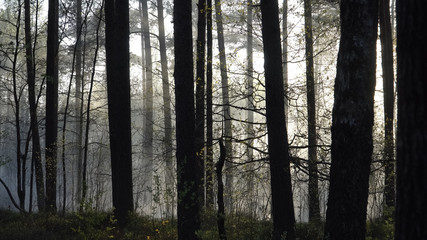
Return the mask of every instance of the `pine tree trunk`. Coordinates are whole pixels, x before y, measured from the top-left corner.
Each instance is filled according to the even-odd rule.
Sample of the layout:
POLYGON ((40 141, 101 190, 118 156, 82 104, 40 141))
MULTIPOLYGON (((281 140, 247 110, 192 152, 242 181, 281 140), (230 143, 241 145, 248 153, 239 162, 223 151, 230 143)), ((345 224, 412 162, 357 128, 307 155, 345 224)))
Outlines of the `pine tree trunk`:
POLYGON ((172 129, 171 104, 170 90, 168 73, 167 54, 165 32, 164 27, 163 4, 162 0, 157 0, 158 19, 159 29, 159 43, 161 63, 161 67, 163 96, 163 100, 164 106, 163 105, 164 121, 165 134, 164 141, 164 156, 166 167, 165 177, 166 193, 166 214, 168 218, 173 217, 174 195, 174 191, 173 180, 174 172, 172 160, 173 160, 172 129))
POLYGON ((306 74, 307 102, 308 124, 308 164, 309 180, 308 184, 309 200, 309 221, 320 221, 320 212, 319 201, 318 186, 317 163, 317 148, 316 119, 316 109, 314 73, 313 37, 312 20, 312 7, 311 0, 304 0, 305 33, 305 41, 306 49, 305 53, 306 61, 306 74))
POLYGON ((278 4, 277 0, 261 0, 262 27, 262 36, 264 48, 264 57, 266 100, 266 111, 268 138, 269 143, 268 148, 270 165, 272 204, 273 230, 273 240, 287 239, 295 240, 295 222, 291 181, 290 169, 289 150, 284 110, 284 98, 283 75, 281 59, 280 31, 278 13, 278 4))
POLYGON ((331 154, 332 160, 330 172, 330 186, 325 231, 325 238, 332 239, 365 239, 367 206, 371 157, 373 150, 372 132, 374 115, 373 108, 375 85, 376 57, 376 46, 378 19, 378 2, 372 1, 350 0, 352 1, 342 1, 340 5, 341 17, 341 36, 337 66, 337 74, 335 82, 333 115, 332 124, 332 143, 331 154))
POLYGON ((128 215, 133 209, 132 174, 132 151, 131 130, 130 87, 129 58, 129 0, 118 0, 116 1, 106 1, 105 5, 106 37, 106 58, 108 105, 111 160, 113 205, 119 225, 124 226, 128 221, 128 215))
POLYGON ((176 152, 177 162, 177 180, 178 204, 177 208, 178 212, 178 240, 193 240, 198 239, 196 232, 200 229, 199 202, 197 195, 197 187, 199 183, 199 179, 195 176, 196 164, 194 145, 195 131, 194 83, 193 56, 192 31, 192 12, 191 1, 187 0, 175 0, 173 16, 174 20, 174 40, 175 62, 175 69, 174 76, 175 80, 176 114, 176 138, 177 148, 176 152))
POLYGON ((46 207, 49 212, 56 212, 56 203, 57 161, 57 138, 58 116, 58 43, 58 0, 49 0, 48 21, 47 53, 47 57, 46 59, 47 63, 46 76, 47 80, 46 87, 46 139, 45 143, 46 167, 46 207))
POLYGON ((397 163, 396 167, 397 172, 396 226, 395 239, 399 240, 410 239, 427 239, 427 191, 425 178, 427 174, 427 127, 426 123, 427 115, 426 101, 427 91, 427 68, 425 58, 427 51, 425 44, 427 40, 427 6, 425 1, 407 1, 397 0, 396 5, 397 27, 397 87, 398 101, 397 150, 396 155, 397 163))

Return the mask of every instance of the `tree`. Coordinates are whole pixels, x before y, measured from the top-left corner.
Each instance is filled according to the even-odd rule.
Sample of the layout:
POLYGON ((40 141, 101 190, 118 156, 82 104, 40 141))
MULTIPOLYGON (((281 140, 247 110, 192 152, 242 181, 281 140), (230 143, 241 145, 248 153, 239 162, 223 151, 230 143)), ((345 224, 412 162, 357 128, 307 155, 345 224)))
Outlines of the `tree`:
POLYGON ((196 85, 196 92, 195 127, 195 144, 197 167, 197 173, 201 183, 199 187, 198 194, 201 204, 204 203, 204 183, 203 185, 204 177, 204 156, 205 148, 204 150, 205 112, 205 64, 206 26, 206 0, 198 0, 198 11, 197 34, 196 49, 197 47, 196 68, 196 77, 195 81, 196 85))
POLYGON ((396 5, 397 27, 397 84, 398 104, 397 147, 396 158, 397 162, 396 171, 397 175, 396 226, 395 239, 427 239, 427 233, 427 207, 427 190, 425 180, 427 172, 427 126, 425 122, 427 115, 426 101, 427 91, 427 84, 426 80, 427 70, 425 58, 427 51, 425 44, 427 40, 427 18, 426 14, 427 6, 424 1, 407 1, 397 0, 396 5))
POLYGON ((57 144, 58 110, 58 48, 59 44, 58 39, 58 0, 49 0, 48 21, 47 53, 46 76, 47 80, 46 87, 46 139, 45 143, 46 145, 45 149, 46 165, 46 207, 48 211, 56 211, 56 192, 57 170, 57 144))
POLYGON ((40 138, 38 122, 37 111, 36 99, 35 82, 35 55, 33 51, 31 28, 31 16, 30 12, 31 6, 29 0, 25 0, 24 4, 25 18, 25 35, 26 57, 27 74, 28 94, 28 99, 30 107, 30 116, 32 135, 32 161, 34 162, 36 182, 37 202, 39 211, 44 211, 45 207, 44 178, 43 175, 43 169, 41 160, 41 155, 40 138))
POLYGON ((309 220, 312 221, 320 220, 320 213, 319 200, 318 187, 317 164, 317 152, 316 113, 316 98, 314 76, 314 66, 313 43, 312 14, 312 6, 311 0, 304 0, 305 35, 305 42, 306 48, 305 52, 306 62, 306 77, 307 99, 308 127, 308 174, 309 180, 308 184, 309 200, 309 220))
POLYGON ((206 80, 206 174, 206 204, 207 208, 213 208, 214 202, 213 174, 213 170, 214 166, 213 161, 213 132, 212 103, 212 73, 212 42, 213 44, 212 35, 212 0, 207 0, 206 26, 207 30, 206 43, 207 47, 206 80))
POLYGON ((132 172, 132 157, 130 96, 129 50, 129 0, 117 0, 115 1, 106 1, 105 5, 106 37, 105 47, 106 51, 107 86, 108 102, 108 113, 110 137, 111 164, 112 176, 112 184, 113 206, 115 209, 115 214, 120 225, 126 224, 129 212, 133 211, 132 172))
POLYGON ((161 68, 163 96, 163 107, 164 119, 165 135, 163 144, 165 149, 165 155, 164 157, 166 165, 165 182, 167 191, 166 200, 167 217, 173 215, 173 169, 172 156, 173 152, 172 137, 172 127, 171 106, 171 102, 168 72, 167 59, 165 29, 164 25, 163 6, 163 0, 157 0, 158 19, 159 31, 159 46, 161 62, 161 68))
POLYGON ((217 30, 218 46, 220 62, 221 81, 222 99, 222 104, 224 123, 224 131, 226 154, 227 154, 225 166, 226 170, 226 183, 225 190, 226 194, 225 199, 225 205, 231 212, 232 208, 232 196, 233 178, 232 167, 230 163, 232 156, 232 128, 230 108, 229 87, 227 70, 227 66, 225 46, 224 36, 223 19, 220 0, 215 0, 215 13, 217 25, 217 30))
POLYGON ((177 148, 176 152, 177 164, 177 181, 178 203, 177 209, 178 213, 178 239, 183 240, 191 240, 198 239, 196 232, 200 227, 199 204, 199 199, 197 196, 197 187, 199 184, 199 178, 195 175, 196 165, 194 145, 195 131, 194 87, 193 58, 191 5, 191 1, 187 0, 175 0, 173 13, 174 25, 174 35, 175 69, 174 73, 175 83, 175 95, 176 99, 175 103, 176 115, 176 138, 177 148))
POLYGON ((385 176, 385 191, 384 195, 385 199, 385 203, 387 207, 394 207, 395 203, 395 196, 394 151, 393 122, 394 124, 394 81, 393 58, 393 44, 390 17, 389 0, 380 0, 379 11, 380 33, 381 48, 383 77, 384 101, 384 154, 385 176))
POLYGON ((337 73, 335 82, 333 116, 332 121, 332 136, 330 182, 328 205, 326 216, 325 237, 329 239, 365 239, 367 205, 370 167, 373 148, 372 132, 373 122, 373 100, 375 87, 376 49, 378 6, 377 1, 367 1, 354 0, 350 1, 341 1, 340 5, 341 29, 341 36, 337 66, 337 73))
MULTIPOLYGON (((145 119, 144 123, 143 146, 144 156, 145 156, 144 160, 146 163, 144 172, 146 176, 144 176, 145 184, 147 188, 151 188, 152 184, 153 164, 153 124, 154 126, 153 117, 153 74, 151 46, 150 31, 149 26, 148 9, 147 0, 140 0, 140 10, 142 13, 142 29, 143 41, 145 45, 143 49, 145 50, 145 73, 144 104, 144 113, 145 119)), ((149 199, 151 195, 148 191, 144 200, 149 204, 152 202, 149 199)))
POLYGON ((266 115, 268 135, 268 150, 270 166, 273 226, 273 239, 295 239, 295 222, 291 181, 289 150, 284 110, 284 100, 283 73, 281 59, 280 33, 278 13, 278 4, 277 0, 272 1, 268 0, 261 0, 262 27, 262 35, 264 50, 265 85, 266 91, 266 115))

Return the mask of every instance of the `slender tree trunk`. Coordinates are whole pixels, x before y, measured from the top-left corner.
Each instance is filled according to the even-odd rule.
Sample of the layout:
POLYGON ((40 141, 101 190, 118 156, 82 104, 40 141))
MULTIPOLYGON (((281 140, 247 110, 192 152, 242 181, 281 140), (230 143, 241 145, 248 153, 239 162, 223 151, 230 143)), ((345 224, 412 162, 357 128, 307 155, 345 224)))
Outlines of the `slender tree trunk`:
POLYGON ((233 201, 232 197, 233 189, 233 174, 231 162, 232 158, 232 126, 230 110, 229 93, 229 88, 227 72, 227 67, 225 47, 223 21, 221 6, 221 0, 215 0, 215 10, 216 14, 218 45, 220 62, 221 80, 222 98, 224 122, 224 132, 226 153, 227 153, 225 166, 226 170, 225 199, 225 205, 228 210, 232 213, 232 207, 233 201))
POLYGON ((150 207, 152 202, 151 196, 152 194, 148 190, 152 188, 153 168, 153 101, 153 91, 152 62, 151 45, 149 25, 148 12, 147 0, 141 0, 141 7, 143 19, 142 20, 142 32, 144 40, 145 60, 145 69, 146 83, 144 93, 145 91, 145 107, 144 116, 145 114, 143 141, 143 150, 145 158, 143 161, 145 162, 145 172, 144 183, 147 189, 146 194, 144 194, 144 200, 150 207))
POLYGON ((398 93, 397 132, 397 150, 396 154, 397 164, 397 186, 395 240, 414 239, 427 239, 427 191, 425 179, 427 172, 427 127, 426 123, 427 113, 426 101, 427 91, 427 68, 425 58, 427 51, 425 44, 427 40, 427 14, 427 6, 425 1, 407 1, 397 0, 396 5, 397 27, 397 89, 398 93))
POLYGON ((81 36, 83 27, 82 20, 82 0, 76 0, 76 15, 77 13, 76 21, 76 55, 75 53, 76 63, 75 62, 76 73, 75 106, 76 122, 75 126, 76 138, 76 152, 77 174, 76 195, 77 205, 81 204, 82 198, 82 166, 83 162, 82 153, 82 145, 83 123, 83 88, 82 65, 82 47, 81 36))
POLYGON ((106 54, 108 107, 111 158, 113 206, 120 226, 124 226, 128 221, 129 214, 133 209, 132 170, 132 152, 131 129, 130 85, 129 60, 129 0, 118 0, 114 1, 105 1, 106 41, 106 54))
POLYGON ((219 139, 220 151, 220 155, 219 160, 216 164, 216 175, 218 183, 217 204, 218 202, 217 222, 218 226, 219 238, 221 240, 226 240, 227 238, 226 236, 225 221, 224 198, 223 200, 224 191, 224 187, 222 177, 222 171, 224 166, 226 155, 226 150, 221 138, 219 139))
POLYGON ((204 156, 205 152, 204 143, 204 138, 205 112, 204 114, 205 106, 205 50, 206 40, 205 36, 206 28, 206 0, 198 0, 198 17, 197 30, 198 32, 196 46, 197 50, 196 65, 196 77, 195 81, 196 85, 196 92, 195 127, 195 144, 197 167, 197 173, 200 180, 200 186, 198 186, 198 195, 200 199, 200 203, 204 204, 205 201, 204 196, 204 156))
MULTIPOLYGON (((253 9, 253 4, 252 0, 247 0, 247 87, 248 91, 247 96, 247 106, 248 110, 247 114, 247 118, 248 123, 247 128, 247 139, 248 137, 247 155, 248 161, 253 161, 253 144, 255 136, 253 125, 254 119, 254 114, 255 106, 254 101, 253 70, 253 9)), ((251 216, 255 216, 256 212, 256 203, 254 193, 254 184, 253 165, 254 164, 250 163, 248 173, 247 185, 246 189, 248 193, 248 211, 251 216)))
POLYGON ((307 98, 308 128, 308 159, 309 181, 308 185, 309 199, 309 221, 316 221, 320 220, 320 212, 319 201, 318 186, 317 163, 317 152, 316 113, 316 109, 314 73, 313 37, 312 20, 312 11, 311 0, 304 0, 305 33, 305 41, 306 49, 305 53, 306 61, 306 76, 307 98))
POLYGON ((284 97, 283 76, 281 58, 280 31, 278 13, 278 4, 277 0, 261 0, 262 27, 262 34, 264 49, 264 58, 266 97, 266 112, 268 136, 268 148, 270 164, 272 202, 273 230, 273 239, 295 239, 295 222, 290 170, 289 149, 287 137, 287 133, 284 110, 284 97))
POLYGON ((333 117, 332 122, 332 146, 331 150, 332 162, 330 173, 330 184, 328 204, 326 219, 325 238, 332 239, 365 239, 368 192, 371 157, 373 149, 372 131, 374 118, 373 107, 375 84, 376 58, 376 45, 378 21, 378 2, 374 1, 350 0, 340 2, 341 20, 341 36, 337 67, 337 76, 335 81, 333 117))
POLYGON ((394 81, 393 58, 393 45, 390 18, 389 0, 379 0, 380 4, 379 6, 380 34, 382 62, 384 98, 384 134, 385 132, 384 141, 384 154, 385 176, 385 203, 387 207, 394 207, 395 203, 395 191, 394 150, 394 140, 393 133, 394 129, 393 125, 394 121, 394 81))
POLYGON ((164 149, 165 151, 164 156, 166 167, 165 177, 166 193, 166 217, 173 217, 174 200, 173 171, 174 171, 172 162, 173 158, 172 131, 171 102, 169 80, 168 73, 167 54, 164 22, 163 7, 163 0, 157 0, 158 19, 159 29, 159 41, 161 64, 162 83, 163 91, 163 100, 164 106, 163 106, 165 134, 164 139, 164 149))
POLYGON ((56 193, 57 171, 57 138, 58 116, 58 36, 58 0, 49 0, 48 21, 47 53, 47 63, 46 76, 47 80, 46 95, 46 138, 45 142, 46 168, 46 207, 48 211, 55 212, 56 210, 56 193))
POLYGON ((21 1, 19 0, 18 3, 18 14, 16 22, 16 27, 15 42, 12 64, 12 73, 13 91, 13 95, 15 107, 15 111, 14 113, 15 117, 16 143, 16 152, 17 174, 17 191, 19 203, 19 208, 25 208, 25 163, 26 159, 22 158, 21 142, 21 138, 20 99, 21 98, 17 83, 17 64, 19 51, 20 39, 19 39, 21 24, 21 12, 22 14, 21 5, 21 1))
POLYGON ((192 33, 191 1, 187 0, 175 0, 173 16, 174 18, 174 40, 175 62, 175 69, 174 76, 175 80, 176 114, 176 135, 177 149, 176 153, 177 161, 178 223, 178 240, 191 240, 198 239, 196 232, 200 229, 199 198, 195 197, 199 180, 194 173, 196 169, 196 163, 194 147, 195 129, 194 88, 193 54, 192 33))
POLYGON ((213 44, 212 35, 212 0, 207 0, 207 16, 206 14, 207 22, 207 52, 206 75, 206 174, 206 207, 213 210, 214 200, 213 175, 213 167, 214 169, 213 160, 213 129, 212 106, 212 55, 212 42, 213 44))
POLYGON ((288 123, 288 114, 289 110, 288 95, 288 0, 283 0, 283 4, 282 23, 282 62, 283 74, 285 97, 285 114, 286 126, 288 123))

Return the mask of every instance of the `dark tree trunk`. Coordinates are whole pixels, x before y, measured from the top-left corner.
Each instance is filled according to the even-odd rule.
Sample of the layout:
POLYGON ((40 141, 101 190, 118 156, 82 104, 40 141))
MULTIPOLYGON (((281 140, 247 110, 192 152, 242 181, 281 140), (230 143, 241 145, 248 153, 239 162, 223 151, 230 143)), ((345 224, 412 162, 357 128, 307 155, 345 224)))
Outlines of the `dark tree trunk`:
POLYGON ((196 92, 195 127, 195 144, 197 167, 197 173, 200 180, 200 186, 198 186, 198 195, 200 199, 200 204, 204 204, 204 161, 204 156, 205 152, 204 145, 204 132, 205 116, 204 112, 205 108, 205 50, 206 40, 205 36, 206 26, 206 0, 198 0, 198 21, 197 26, 198 32, 196 46, 197 50, 196 65, 196 77, 195 81, 196 85, 196 92))
POLYGON ((44 211, 45 207, 44 180, 43 173, 43 169, 41 161, 41 154, 40 139, 38 122, 37 111, 36 99, 35 86, 35 72, 34 67, 35 61, 33 51, 32 39, 31 32, 31 6, 29 0, 25 0, 24 4, 25 12, 25 31, 26 55, 27 77, 28 91, 30 110, 30 116, 32 135, 32 163, 34 163, 35 172, 36 180, 37 204, 39 211, 44 211))
POLYGON ((230 163, 232 159, 232 128, 230 108, 229 95, 229 87, 227 69, 226 55, 225 46, 224 36, 223 19, 220 0, 215 0, 215 13, 217 25, 218 48, 219 52, 220 64, 221 79, 222 99, 223 108, 224 124, 224 132, 226 153, 227 153, 225 166, 226 176, 225 193, 226 191, 225 200, 225 204, 228 210, 232 212, 232 205, 233 201, 232 196, 233 178, 232 167, 230 163))
POLYGON ((46 209, 51 212, 56 212, 56 196, 57 168, 57 151, 58 103, 58 43, 58 0, 49 0, 48 21, 47 52, 47 56, 46 60, 47 62, 46 77, 47 81, 46 86, 46 138, 45 142, 46 170, 46 209))
POLYGON ((284 110, 284 97, 283 76, 281 58, 281 50, 278 5, 277 0, 261 0, 262 27, 262 34, 264 49, 264 58, 266 97, 266 112, 268 136, 268 148, 270 164, 272 202, 273 232, 273 240, 286 239, 295 239, 295 223, 293 201, 290 171, 290 165, 288 144, 284 110))
POLYGON ((226 235, 225 222, 224 196, 224 187, 222 177, 222 171, 224 166, 226 155, 226 150, 222 140, 222 138, 219 139, 220 153, 219 160, 216 164, 216 174, 218 186, 217 201, 218 206, 217 219, 219 238, 221 240, 225 240, 227 239, 226 235))
POLYGON ((394 129, 393 125, 394 121, 394 81, 393 58, 393 45, 390 16, 389 0, 379 0, 380 3, 379 8, 380 32, 382 63, 383 79, 384 101, 384 129, 385 133, 384 142, 384 155, 385 177, 385 187, 384 191, 385 203, 387 207, 394 207, 395 203, 395 174, 394 167, 395 163, 394 158, 394 140, 393 133, 394 129))
POLYGON ((183 240, 191 240, 198 239, 196 233, 200 228, 199 203, 198 197, 196 197, 199 180, 195 174, 196 168, 194 145, 195 129, 194 86, 193 59, 191 1, 187 0, 175 0, 173 16, 174 20, 174 34, 175 68, 174 76, 175 80, 176 114, 176 132, 177 152, 176 150, 177 164, 178 220, 178 239, 183 240))
POLYGON ((325 232, 325 237, 332 240, 337 239, 365 239, 367 205, 371 157, 373 148, 372 141, 373 113, 373 101, 375 86, 376 56, 376 49, 378 10, 378 1, 370 1, 352 0, 341 2, 341 36, 337 67, 337 74, 335 82, 334 103, 332 125, 332 163, 330 173, 330 187, 325 232))
POLYGON ((427 92, 427 66, 425 58, 427 54, 427 49, 425 45, 427 41, 427 5, 425 1, 406 1, 398 0, 396 5, 397 27, 397 86, 398 102, 397 151, 396 155, 397 163, 397 188, 396 211, 396 228, 395 239, 401 240, 406 239, 427 239, 427 191, 425 178, 427 174, 427 126, 426 122, 427 116, 426 100, 427 92))
POLYGON ((157 0, 158 17, 159 31, 159 43, 161 63, 162 84, 163 90, 163 100, 164 126, 165 130, 164 145, 165 153, 164 157, 166 166, 165 180, 166 190, 166 211, 167 217, 172 217, 173 213, 174 200, 173 197, 173 165, 172 161, 173 156, 172 133, 171 101, 168 71, 166 42, 164 26, 163 4, 163 0, 157 0))
POLYGON ((118 0, 114 1, 105 1, 106 27, 106 55, 108 103, 108 108, 111 160, 113 205, 119 224, 123 226, 128 220, 128 215, 133 209, 132 175, 131 132, 130 89, 129 58, 129 0, 118 0))
POLYGON ((309 180, 308 184, 309 200, 309 221, 320 221, 320 212, 319 201, 318 186, 317 163, 317 153, 316 114, 315 85, 314 78, 314 66, 313 43, 312 14, 312 7, 311 0, 304 0, 305 33, 305 43, 306 49, 305 53, 306 61, 306 74, 307 102, 308 124, 308 166, 309 180))
POLYGON ((213 44, 212 35, 212 0, 207 0, 207 27, 207 52, 206 75, 206 138, 206 207, 212 209, 214 204, 213 172, 213 129, 212 106, 212 55, 212 42, 213 44))
POLYGON ((283 0, 283 4, 282 25, 282 58, 283 76, 285 96, 285 111, 286 127, 288 123, 288 113, 289 109, 288 98, 288 28, 288 0, 283 0))

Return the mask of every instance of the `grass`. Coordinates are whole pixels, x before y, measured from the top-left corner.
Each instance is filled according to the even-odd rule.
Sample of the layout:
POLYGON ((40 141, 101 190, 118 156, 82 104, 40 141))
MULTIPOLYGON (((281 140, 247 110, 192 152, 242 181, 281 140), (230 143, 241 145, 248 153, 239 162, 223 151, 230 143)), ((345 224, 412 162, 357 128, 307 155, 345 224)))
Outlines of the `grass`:
MULTIPOLYGON (((118 229, 116 220, 111 212, 102 212, 88 211, 84 213, 72 213, 62 216, 54 214, 42 213, 22 214, 4 210, 0 210, 0 240, 36 240, 40 239, 47 240, 60 239, 69 240, 80 239, 100 240, 109 239, 132 240, 168 240, 177 239, 177 234, 176 221, 155 219, 143 216, 135 215, 131 215, 129 224, 122 229, 118 229)), ((272 226, 271 221, 267 221, 257 220, 245 214, 235 214, 226 218, 227 239, 232 240, 266 240, 271 239, 271 234, 272 226)), ((368 221, 367 226, 367 234, 366 239, 373 240, 386 240, 393 236, 393 222, 389 219, 386 220, 368 221)), ((317 240, 323 239, 323 223, 298 223, 296 227, 297 240, 317 240)), ((202 221, 201 230, 197 233, 202 240, 217 240, 218 236, 215 212, 204 212, 202 215, 202 221)))

